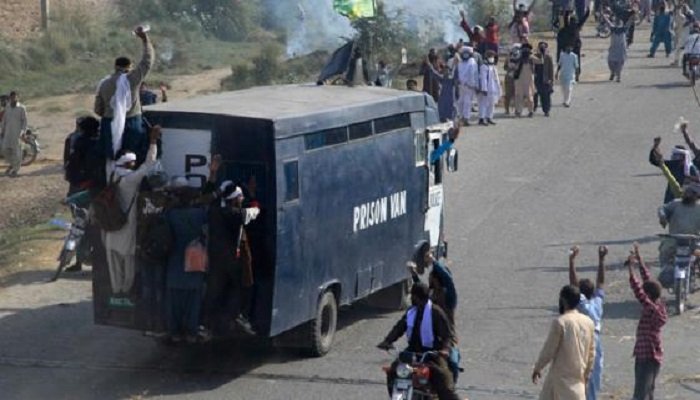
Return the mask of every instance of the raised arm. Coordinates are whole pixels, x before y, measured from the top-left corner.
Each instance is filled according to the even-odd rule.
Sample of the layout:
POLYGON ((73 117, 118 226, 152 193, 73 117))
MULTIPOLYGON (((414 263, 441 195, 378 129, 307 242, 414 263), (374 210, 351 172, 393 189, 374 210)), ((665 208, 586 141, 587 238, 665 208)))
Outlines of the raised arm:
POLYGON ((634 267, 638 261, 633 250, 627 260, 627 265, 628 269, 630 286, 635 296, 640 303, 645 304, 651 301, 643 290, 640 282, 637 278, 634 273, 634 267))
POLYGON ((682 133, 684 137, 685 142, 696 157, 699 155, 700 151, 696 145, 694 141, 690 136, 687 129, 688 125, 687 123, 682 123, 680 127, 682 133))
POLYGON ((649 163, 655 166, 659 167, 659 163, 664 161, 663 160, 663 156, 660 150, 659 151, 659 146, 661 142, 661 137, 655 137, 653 142, 653 146, 650 151, 649 156, 649 163))
POLYGON ((573 246, 569 252, 569 283, 570 285, 578 287, 578 279, 575 266, 575 260, 579 253, 579 246, 573 246))
POLYGON ((143 46, 143 51, 142 58, 138 65, 128 74, 129 81, 132 87, 138 87, 145 78, 154 64, 155 58, 153 46, 146 32, 144 32, 141 28, 137 28, 136 35, 142 40, 143 46))
POLYGON ((638 262, 638 265, 642 279, 645 282, 649 281, 651 278, 648 268, 645 264, 641 256, 639 251, 639 247, 638 243, 635 242, 633 245, 634 253, 635 257, 638 262))
POLYGON ((472 28, 469 25, 466 19, 466 15, 464 11, 460 11, 461 21, 460 20, 460 25, 462 28, 467 34, 470 40, 474 41, 474 32, 472 28))
POLYGON ((590 7, 587 7, 584 15, 578 23, 578 28, 581 29, 585 24, 590 15, 590 7))
POLYGON ((156 125, 150 129, 149 136, 149 148, 144 162, 132 173, 123 177, 122 180, 132 182, 141 180, 145 177, 157 160, 157 144, 162 132, 160 126, 156 125))
POLYGON ((603 289, 605 282, 605 258, 608 254, 608 250, 607 246, 599 246, 598 252, 599 258, 598 273, 597 271, 596 285, 598 289, 603 289))

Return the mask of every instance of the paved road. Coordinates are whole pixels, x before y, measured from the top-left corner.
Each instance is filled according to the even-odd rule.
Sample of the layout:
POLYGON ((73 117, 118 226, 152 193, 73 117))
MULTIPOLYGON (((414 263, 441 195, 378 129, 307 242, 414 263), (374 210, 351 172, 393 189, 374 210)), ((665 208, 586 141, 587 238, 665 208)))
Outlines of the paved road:
MULTIPOLYGON (((652 136, 661 135, 666 149, 680 140, 670 131, 678 115, 697 116, 697 105, 677 70, 668 68, 666 58, 645 59, 645 43, 634 46, 621 84, 607 82, 603 56, 590 51, 586 60, 584 81, 575 88, 573 108, 555 107, 549 120, 540 115, 532 119, 500 119, 496 127, 469 129, 458 143, 462 170, 447 177, 447 215, 452 267, 461 298, 457 319, 466 372, 460 382, 460 392, 472 399, 537 399, 538 388, 529 382, 531 368, 555 312, 558 289, 567 282, 565 262, 569 245, 582 245, 581 272, 592 276, 597 244, 606 243, 611 249, 608 294, 603 332, 606 363, 604 389, 611 399, 630 399, 633 376, 633 337, 639 310, 631 294, 621 262, 634 240, 642 243, 643 254, 650 258, 656 253, 655 208, 662 199, 664 179, 645 161, 652 136)), ((391 359, 373 348, 400 315, 356 307, 343 312, 334 350, 323 359, 301 359, 288 352, 272 350, 250 343, 236 347, 232 343, 174 351, 160 347, 135 333, 91 325, 90 282, 85 276, 48 285, 38 283, 46 273, 27 273, 24 284, 5 288, 0 294, 0 399, 137 399, 147 397, 189 399, 352 399, 386 398, 380 366, 391 359)), ((696 330, 700 314, 694 310, 681 317, 673 317, 665 329, 667 362, 661 370, 658 399, 700 399, 700 354, 696 330)), ((592 46, 604 48, 606 43, 597 40, 592 46)), ((691 117, 691 126, 700 126, 700 121, 691 117)))

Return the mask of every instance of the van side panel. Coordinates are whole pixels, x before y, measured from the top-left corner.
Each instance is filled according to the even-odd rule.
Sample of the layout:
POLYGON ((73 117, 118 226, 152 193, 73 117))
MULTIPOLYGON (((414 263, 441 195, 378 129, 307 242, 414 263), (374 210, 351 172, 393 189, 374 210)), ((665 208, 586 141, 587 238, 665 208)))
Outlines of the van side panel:
POLYGON ((279 218, 278 233, 278 256, 273 313, 272 335, 282 332, 313 318, 320 289, 330 282, 340 282, 340 304, 346 304, 407 278, 405 263, 411 256, 415 243, 424 236, 424 216, 422 207, 427 194, 424 167, 416 167, 413 128, 375 135, 346 143, 303 152, 299 159, 299 173, 301 185, 298 213, 279 218), (286 260, 281 256, 285 251, 295 253, 286 260), (295 250, 284 250, 291 244, 295 250))

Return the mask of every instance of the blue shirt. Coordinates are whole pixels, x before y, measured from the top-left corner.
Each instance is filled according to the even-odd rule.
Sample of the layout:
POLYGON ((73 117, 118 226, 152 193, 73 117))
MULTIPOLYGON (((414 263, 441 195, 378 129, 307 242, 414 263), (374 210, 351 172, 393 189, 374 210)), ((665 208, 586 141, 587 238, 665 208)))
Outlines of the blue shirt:
POLYGON ((581 294, 580 302, 578 308, 579 312, 583 313, 593 320, 596 334, 600 334, 601 330, 601 323, 603 315, 603 307, 605 294, 603 289, 597 288, 590 300, 585 297, 585 295, 581 294))

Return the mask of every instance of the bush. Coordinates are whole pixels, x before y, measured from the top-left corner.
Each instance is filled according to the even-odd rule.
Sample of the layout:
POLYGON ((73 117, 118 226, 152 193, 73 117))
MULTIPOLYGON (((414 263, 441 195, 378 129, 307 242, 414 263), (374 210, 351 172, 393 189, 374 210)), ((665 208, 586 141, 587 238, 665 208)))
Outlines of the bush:
POLYGON ((118 0, 119 6, 125 19, 135 25, 146 22, 170 24, 174 22, 187 30, 201 28, 206 32, 222 40, 237 41, 244 39, 260 25, 262 13, 258 2, 254 1, 208 0, 200 0, 196 2, 181 0, 118 0))

